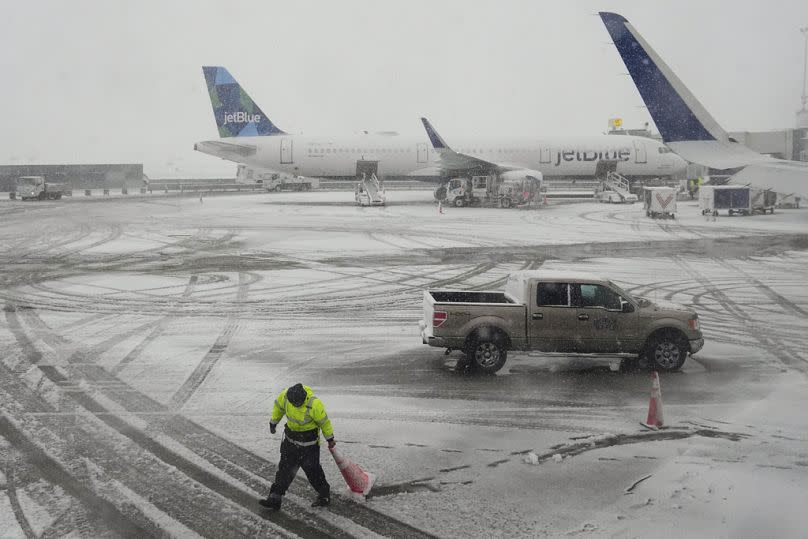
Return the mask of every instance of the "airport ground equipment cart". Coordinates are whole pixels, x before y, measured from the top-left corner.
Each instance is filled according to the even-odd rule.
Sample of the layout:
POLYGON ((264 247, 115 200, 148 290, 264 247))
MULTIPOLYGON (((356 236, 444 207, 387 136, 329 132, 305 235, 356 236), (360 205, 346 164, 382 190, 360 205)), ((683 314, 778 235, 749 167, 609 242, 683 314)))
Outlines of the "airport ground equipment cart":
POLYGON ((653 218, 674 219, 677 211, 677 189, 672 187, 645 187, 643 190, 643 203, 646 216, 653 218))

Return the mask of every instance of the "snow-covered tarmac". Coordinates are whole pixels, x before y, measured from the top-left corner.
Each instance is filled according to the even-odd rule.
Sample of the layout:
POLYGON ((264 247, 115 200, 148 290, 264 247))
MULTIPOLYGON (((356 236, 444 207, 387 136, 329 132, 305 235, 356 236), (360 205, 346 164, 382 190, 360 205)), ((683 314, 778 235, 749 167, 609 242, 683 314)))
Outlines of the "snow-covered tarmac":
MULTIPOLYGON (((152 535, 227 537, 249 535, 396 537, 573 536, 804 537, 808 483, 808 335, 808 210, 781 210, 770 216, 704 218, 693 202, 680 202, 676 221, 648 220, 640 205, 558 204, 531 210, 447 208, 439 215, 430 191, 392 192, 388 208, 355 208, 350 191, 181 197, 144 197, 0 203, 3 315, 0 324, 0 532, 1 537, 152 535), (425 287, 499 288, 510 271, 540 267, 594 271, 608 276, 635 294, 692 305, 700 313, 706 346, 677 373, 661 376, 667 431, 643 430, 650 388, 647 371, 611 372, 608 358, 513 353, 497 376, 477 376, 454 369, 460 355, 422 345, 417 331, 425 287), (280 436, 268 433, 268 415, 277 392, 299 381, 311 386, 326 405, 342 451, 380 477, 371 497, 362 503, 340 498, 326 511, 308 508, 313 492, 300 473, 280 514, 267 514, 255 501, 267 493, 277 461, 280 436)), ((335 492, 345 485, 326 451, 322 462, 335 492)))

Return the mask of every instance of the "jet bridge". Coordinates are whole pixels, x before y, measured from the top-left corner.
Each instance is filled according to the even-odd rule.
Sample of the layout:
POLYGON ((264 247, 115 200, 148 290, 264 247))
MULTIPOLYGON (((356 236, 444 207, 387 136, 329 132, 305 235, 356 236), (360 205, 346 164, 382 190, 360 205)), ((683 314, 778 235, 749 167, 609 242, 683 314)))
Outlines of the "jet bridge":
POLYGON ((356 173, 357 183, 355 189, 355 199, 357 204, 361 206, 382 206, 386 204, 386 194, 382 183, 378 178, 378 161, 362 160, 356 161, 356 173))

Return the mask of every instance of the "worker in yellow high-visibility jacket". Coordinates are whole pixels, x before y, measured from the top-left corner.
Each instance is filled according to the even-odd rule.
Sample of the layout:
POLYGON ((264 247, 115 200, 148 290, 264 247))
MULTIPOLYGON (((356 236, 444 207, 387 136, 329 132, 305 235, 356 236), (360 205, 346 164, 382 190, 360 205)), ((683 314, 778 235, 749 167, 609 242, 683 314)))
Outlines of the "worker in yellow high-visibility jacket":
POLYGON ((319 433, 321 429, 330 449, 335 446, 333 429, 322 402, 313 393, 310 387, 298 383, 281 392, 274 403, 270 424, 270 430, 273 435, 281 419, 286 416, 283 440, 280 447, 281 457, 273 484, 268 498, 260 500, 261 505, 275 510, 280 509, 282 498, 293 480, 299 468, 303 469, 310 483, 319 496, 312 505, 314 507, 330 505, 330 487, 320 463, 319 433))

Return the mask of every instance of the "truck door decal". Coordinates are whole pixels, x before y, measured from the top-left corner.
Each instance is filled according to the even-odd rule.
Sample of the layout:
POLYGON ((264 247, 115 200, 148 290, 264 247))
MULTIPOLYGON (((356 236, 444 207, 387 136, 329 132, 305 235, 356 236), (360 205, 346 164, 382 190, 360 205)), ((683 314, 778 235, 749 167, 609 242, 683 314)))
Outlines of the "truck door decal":
POLYGON ((617 331, 617 324, 614 318, 603 317, 605 318, 598 318, 593 321, 594 328, 597 330, 602 330, 617 331))

